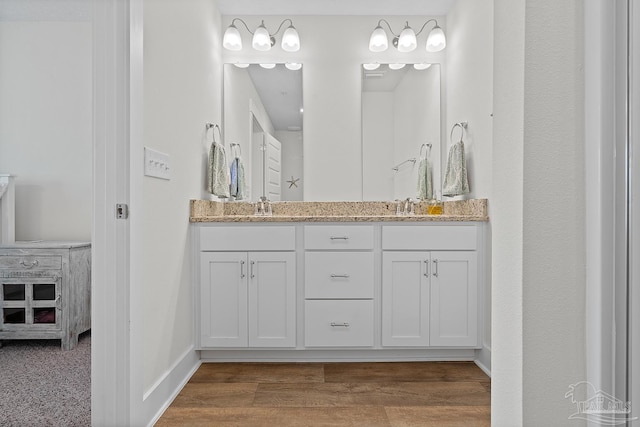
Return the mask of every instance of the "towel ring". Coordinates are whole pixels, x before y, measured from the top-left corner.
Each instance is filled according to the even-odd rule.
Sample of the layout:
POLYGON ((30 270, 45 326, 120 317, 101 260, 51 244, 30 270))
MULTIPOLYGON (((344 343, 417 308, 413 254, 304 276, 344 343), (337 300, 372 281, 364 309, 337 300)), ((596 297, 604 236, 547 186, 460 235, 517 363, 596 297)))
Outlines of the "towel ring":
POLYGON ((232 155, 235 157, 241 157, 242 153, 241 152, 241 145, 238 143, 231 143, 230 146, 232 151, 232 155))
POLYGON ((208 130, 212 128, 213 128, 212 135, 212 142, 215 143, 216 143, 215 136, 215 129, 217 129, 220 137, 220 141, 222 141, 222 138, 220 126, 216 124, 210 123, 206 123, 206 131, 208 134, 208 130))
POLYGON ((454 124, 451 130, 450 136, 450 140, 453 141, 453 133, 456 128, 456 127, 460 127, 461 131, 461 134, 460 141, 462 141, 464 134, 465 129, 466 131, 467 126, 467 122, 460 122, 454 124))
POLYGON ((420 158, 424 158, 429 154, 429 150, 432 148, 432 144, 430 143, 425 143, 421 145, 419 156, 420 154, 420 158), (423 156, 423 149, 425 149, 426 147, 425 153, 425 157, 424 157, 423 156))

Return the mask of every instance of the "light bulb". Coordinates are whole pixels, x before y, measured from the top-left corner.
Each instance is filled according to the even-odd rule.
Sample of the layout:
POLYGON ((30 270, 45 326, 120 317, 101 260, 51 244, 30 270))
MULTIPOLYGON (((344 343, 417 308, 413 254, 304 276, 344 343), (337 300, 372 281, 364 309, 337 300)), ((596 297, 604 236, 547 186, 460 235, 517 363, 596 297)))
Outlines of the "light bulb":
POLYGON ((302 68, 302 64, 298 63, 286 63, 285 66, 288 69, 294 71, 298 70, 302 68))
POLYGON ((377 69, 381 66, 380 65, 379 63, 365 63, 367 64, 363 64, 363 68, 368 71, 372 71, 377 69))
POLYGON ((415 33, 411 27, 409 27, 407 22, 407 24, 401 33, 398 39, 397 49, 401 52, 410 52, 414 50, 417 46, 417 42, 415 33))
POLYGON ((428 63, 417 63, 413 65, 415 70, 425 70, 431 67, 432 64, 428 63))
POLYGON ((276 64, 274 63, 260 63, 259 65, 263 68, 267 69, 271 69, 275 68, 276 64))
POLYGON ((426 49, 429 52, 437 52, 443 50, 446 46, 446 38, 444 33, 442 29, 436 24, 436 25, 430 32, 427 40, 426 49))
POLYGON ((300 41, 298 33, 296 29, 292 25, 286 29, 283 35, 281 46, 282 46, 282 49, 288 52, 297 52, 300 48, 300 41))
POLYGON ((266 51, 270 50, 271 46, 271 38, 267 30, 264 25, 264 21, 262 21, 261 25, 256 29, 253 36, 252 45, 255 50, 262 51, 266 51))
POLYGON ((242 40, 239 32, 237 28, 232 24, 226 29, 223 38, 223 47, 229 50, 238 51, 242 49, 242 40))
POLYGON ((388 41, 387 36, 383 28, 379 24, 374 30, 371 35, 369 45, 369 50, 373 52, 380 52, 385 51, 388 47, 388 41))
POLYGON ((398 70, 404 68, 406 64, 400 63, 393 63, 388 65, 391 70, 398 70))

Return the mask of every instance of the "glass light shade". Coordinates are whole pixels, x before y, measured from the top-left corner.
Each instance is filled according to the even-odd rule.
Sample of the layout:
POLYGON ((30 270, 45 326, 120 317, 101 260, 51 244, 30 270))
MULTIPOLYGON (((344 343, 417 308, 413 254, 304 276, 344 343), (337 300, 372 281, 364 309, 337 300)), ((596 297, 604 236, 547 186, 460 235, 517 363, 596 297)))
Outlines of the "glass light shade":
POLYGON ((406 26, 401 33, 399 37, 397 47, 398 51, 403 52, 410 52, 416 49, 417 45, 417 41, 415 33, 411 27, 406 26))
POLYGON ((404 68, 406 64, 400 63, 393 63, 388 65, 391 70, 398 70, 404 68))
POLYGON ((372 71, 377 69, 381 66, 380 65, 379 63, 365 63, 367 64, 363 64, 363 68, 368 71, 372 71))
POLYGON ((373 52, 380 52, 385 51, 388 47, 388 39, 386 34, 384 30, 381 26, 377 26, 371 35, 369 45, 369 50, 373 52))
POLYGON ((430 63, 417 63, 413 65, 415 70, 425 70, 431 67, 432 64, 430 63))
POLYGON ((263 68, 267 69, 271 69, 275 68, 276 64, 274 63, 260 63, 259 65, 263 68))
POLYGON ((223 47, 229 50, 238 51, 242 49, 242 40, 239 32, 237 28, 232 24, 226 30, 223 37, 223 47))
POLYGON ((446 38, 444 33, 442 29, 437 25, 430 32, 427 40, 426 49, 429 52, 438 52, 442 50, 446 47, 446 38))
POLYGON ((298 63, 286 63, 285 66, 288 69, 293 71, 298 70, 302 68, 302 64, 298 63))
POLYGON ((248 68, 250 64, 246 63, 234 63, 234 67, 235 66, 238 68, 245 69, 243 68, 248 68))
POLYGON ((297 52, 300 48, 300 41, 298 33, 296 29, 292 25, 286 29, 283 35, 281 45, 283 50, 290 52, 297 52))
POLYGON ((266 51, 270 50, 271 46, 271 38, 268 32, 263 23, 255 30, 253 37, 252 45, 255 50, 262 51, 266 51))

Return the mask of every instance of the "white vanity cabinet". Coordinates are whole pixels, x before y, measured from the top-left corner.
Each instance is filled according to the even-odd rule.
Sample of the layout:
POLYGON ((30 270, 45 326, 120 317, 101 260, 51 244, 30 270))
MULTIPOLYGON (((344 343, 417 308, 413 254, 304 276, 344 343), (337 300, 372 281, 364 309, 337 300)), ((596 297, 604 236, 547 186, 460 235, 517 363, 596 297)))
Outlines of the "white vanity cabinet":
POLYGON ((194 248, 198 253, 195 274, 198 279, 195 296, 199 345, 203 359, 259 361, 295 360, 402 360, 470 360, 482 346, 485 260, 485 229, 483 222, 425 221, 333 222, 280 222, 272 220, 258 223, 225 223, 199 224, 194 227, 194 248))
POLYGON ((305 271, 305 347, 372 347, 374 343, 374 246, 374 227, 370 225, 312 225, 304 227, 305 271))
POLYGON ((234 226, 230 227, 208 227, 200 229, 200 348, 259 347, 267 348, 278 347, 295 347, 296 315, 295 227, 261 227, 234 226))
POLYGON ((382 346, 389 347, 475 347, 479 346, 478 327, 478 281, 477 252, 479 243, 478 228, 473 225, 417 225, 411 226, 383 226, 382 237, 383 258, 382 267, 382 346))

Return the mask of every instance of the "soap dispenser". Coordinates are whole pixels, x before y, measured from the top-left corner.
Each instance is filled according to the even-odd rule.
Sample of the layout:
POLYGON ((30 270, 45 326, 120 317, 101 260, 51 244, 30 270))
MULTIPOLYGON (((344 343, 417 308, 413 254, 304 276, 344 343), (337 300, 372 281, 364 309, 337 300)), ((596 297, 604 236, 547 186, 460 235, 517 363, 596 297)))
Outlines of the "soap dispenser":
POLYGON ((441 193, 437 192, 435 198, 428 201, 427 211, 428 215, 442 215, 443 213, 443 203, 441 199, 440 194, 441 193))

